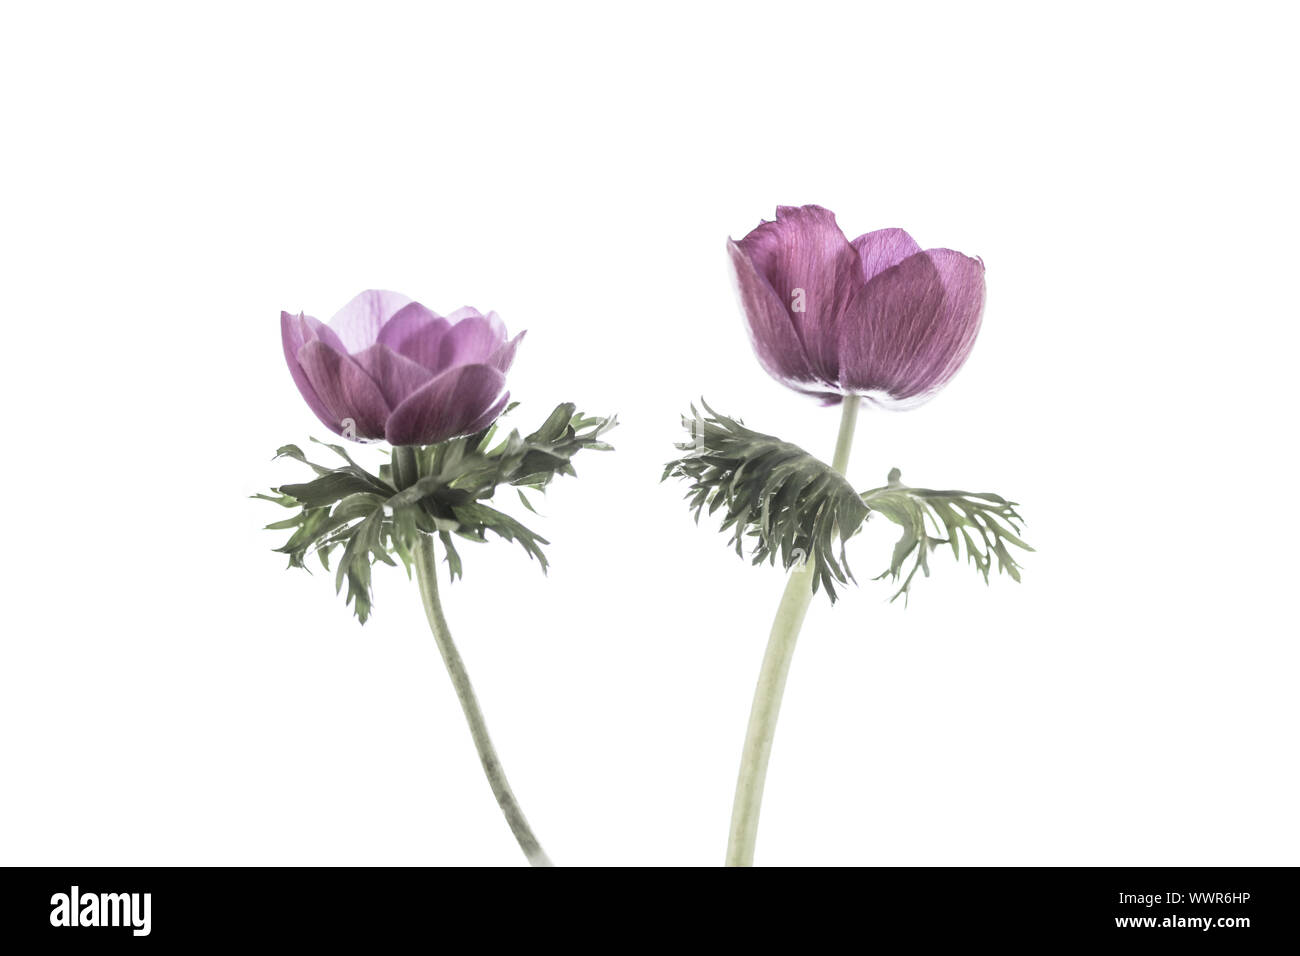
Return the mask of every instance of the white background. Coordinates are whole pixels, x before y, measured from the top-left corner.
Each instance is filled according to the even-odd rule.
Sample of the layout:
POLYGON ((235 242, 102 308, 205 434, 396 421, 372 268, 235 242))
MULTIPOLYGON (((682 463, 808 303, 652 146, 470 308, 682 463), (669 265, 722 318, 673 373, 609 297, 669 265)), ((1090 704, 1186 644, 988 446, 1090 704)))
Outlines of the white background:
MULTIPOLYGON (((373 620, 359 628, 325 575, 284 571, 275 508, 247 495, 304 476, 273 449, 323 432, 290 381, 278 339, 281 308, 327 317, 364 287, 399 289, 441 312, 470 303, 530 331, 511 377, 519 424, 533 426, 561 399, 622 417, 614 452, 578 459, 580 479, 556 482, 534 527, 553 541, 549 578, 512 545, 465 546, 466 577, 446 594, 447 610, 517 794, 555 861, 571 865, 720 864, 749 700, 782 576, 739 561, 712 527, 692 524, 675 484, 658 484, 685 406, 696 397, 829 457, 838 416, 768 380, 750 354, 723 245, 784 204, 826 204, 850 236, 889 225, 985 259, 989 293, 983 333, 963 373, 920 411, 863 414, 849 476, 866 489, 897 465, 912 484, 999 491, 1021 502, 1032 544, 1022 584, 982 581, 942 552, 906 610, 870 581, 835 606, 814 605, 794 661, 770 772, 756 861, 760 864, 1296 864, 1300 855, 1294 533, 1296 294, 1295 26, 1283 5, 742 4, 560 5, 50 5, 7 8, 0 30, 4 141, 0 243, 5 306, 4 625, 0 668, 0 862, 34 864, 523 864, 484 781, 410 581, 380 568, 373 620)), ((862 579, 884 567, 894 529, 881 522, 849 549, 862 579)))

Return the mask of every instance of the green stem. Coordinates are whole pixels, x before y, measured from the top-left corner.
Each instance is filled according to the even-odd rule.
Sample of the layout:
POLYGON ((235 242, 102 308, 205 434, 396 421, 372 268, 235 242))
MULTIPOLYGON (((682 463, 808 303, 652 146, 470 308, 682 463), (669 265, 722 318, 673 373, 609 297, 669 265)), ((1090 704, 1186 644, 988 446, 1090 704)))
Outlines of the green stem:
MULTIPOLYGON (((726 866, 752 866, 766 772, 787 676, 799 633, 813 595, 814 565, 806 560, 791 573, 774 620, 754 696, 741 762, 732 814, 726 862, 726 866)), ((847 469, 860 403, 859 396, 846 396, 843 402, 841 422, 832 465, 842 475, 847 469)))
POLYGON ((392 474, 394 486, 400 491, 405 489, 416 482, 419 478, 418 453, 418 446, 394 446, 392 457, 392 474))
POLYGON ((415 565, 426 616, 466 718, 480 760, 492 791, 516 839, 531 865, 544 867, 553 865, 533 833, 510 787, 503 768, 492 743, 464 664, 450 634, 439 600, 436 569, 436 558, 432 536, 421 535, 415 554, 415 565))

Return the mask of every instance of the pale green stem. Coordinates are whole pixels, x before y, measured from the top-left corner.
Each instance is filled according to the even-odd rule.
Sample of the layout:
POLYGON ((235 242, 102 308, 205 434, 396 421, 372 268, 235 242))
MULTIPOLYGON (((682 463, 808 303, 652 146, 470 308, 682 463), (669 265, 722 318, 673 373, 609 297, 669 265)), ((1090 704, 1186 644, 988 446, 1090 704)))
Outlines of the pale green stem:
POLYGON ((400 491, 415 483, 419 477, 419 451, 417 446, 397 446, 393 448, 392 465, 392 474, 394 486, 400 491))
POLYGON ((434 544, 431 535, 421 535, 415 554, 415 565, 426 616, 466 718, 478 755, 492 791, 516 839, 531 865, 545 867, 553 865, 533 833, 509 785, 503 768, 492 743, 464 664, 451 636, 439 601, 434 544))
MULTIPOLYGON (((726 866, 752 866, 766 772, 787 676, 799 633, 813 595, 815 561, 805 559, 790 575, 772 626, 754 697, 743 751, 732 814, 726 862, 726 866)), ((843 402, 841 423, 832 464, 842 475, 847 468, 860 402, 858 396, 846 396, 843 402)))

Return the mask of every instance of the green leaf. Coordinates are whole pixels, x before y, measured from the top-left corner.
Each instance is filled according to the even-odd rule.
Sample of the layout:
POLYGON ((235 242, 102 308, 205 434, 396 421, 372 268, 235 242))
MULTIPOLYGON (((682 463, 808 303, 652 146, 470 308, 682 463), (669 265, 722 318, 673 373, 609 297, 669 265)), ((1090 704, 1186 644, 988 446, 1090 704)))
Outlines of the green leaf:
POLYGON ((540 428, 527 437, 527 441, 540 444, 546 444, 553 443, 561 437, 574 415, 576 407, 573 403, 563 403, 554 410, 540 428))
POLYGON ((508 541, 517 541, 531 557, 535 557, 540 563, 544 573, 549 565, 540 545, 550 543, 545 539, 540 537, 509 516, 481 503, 472 502, 455 507, 454 512, 461 525, 460 533, 465 537, 467 529, 479 529, 478 533, 489 530, 498 536, 508 541))
POLYGON ((306 559, 314 552, 328 571, 331 551, 343 549, 334 573, 337 591, 347 582, 347 600, 363 624, 372 611, 371 572, 375 561, 395 566, 399 560, 409 570, 420 535, 439 534, 453 580, 463 575, 462 558, 452 543, 452 533, 464 540, 484 542, 489 534, 517 543, 546 570, 548 562, 541 548, 548 542, 504 512, 485 504, 501 485, 514 486, 527 510, 535 511, 521 488, 544 489, 556 475, 574 473, 570 459, 584 448, 607 450, 610 446, 598 437, 616 425, 615 418, 592 418, 577 413, 570 402, 559 405, 536 431, 523 438, 516 429, 492 447, 498 423, 478 433, 416 450, 419 480, 399 493, 393 486, 391 464, 381 464, 377 476, 360 467, 344 447, 313 440, 338 455, 345 464, 333 469, 309 461, 296 445, 284 445, 276 454, 308 464, 318 475, 312 481, 282 486, 272 495, 254 496, 297 511, 293 516, 273 523, 270 528, 292 531, 290 539, 277 550, 289 555, 290 567, 306 567, 306 559))
POLYGON ((291 444, 279 447, 273 460, 283 457, 287 457, 292 458, 308 465, 319 475, 323 475, 331 473, 334 470, 312 462, 307 459, 301 449, 297 445, 291 444))
POLYGON ((298 501, 290 496, 280 494, 272 495, 259 493, 249 496, 252 498, 270 501, 286 508, 293 508, 298 506, 298 501))
POLYGON ((698 522, 702 514, 723 511, 721 531, 731 530, 730 542, 741 556, 748 542, 754 564, 779 560, 786 570, 807 559, 815 561, 813 588, 824 587, 832 602, 836 600, 835 583, 846 584, 853 579, 844 554, 844 543, 860 528, 868 510, 845 477, 798 446, 747 428, 704 404, 704 414, 692 406, 690 416, 681 419, 692 439, 675 446, 687 454, 666 464, 662 481, 671 476, 688 480, 687 501, 698 522))
POLYGON ((890 600, 903 596, 906 604, 913 581, 918 571, 929 577, 929 554, 941 545, 948 544, 955 558, 960 559, 962 549, 987 583, 995 559, 999 572, 1020 581, 1020 566, 1005 546, 1009 544, 1026 551, 1035 550, 1020 538, 1022 518, 1016 511, 1017 504, 995 494, 913 488, 901 484, 901 472, 896 468, 889 473, 886 485, 863 493, 862 498, 867 507, 899 525, 903 530, 891 557, 889 566, 876 580, 888 577, 902 584, 890 600), (904 578, 903 570, 910 557, 913 563, 904 578))
POLYGON ((917 572, 929 575, 929 556, 938 545, 947 544, 959 559, 963 548, 987 582, 994 561, 998 569, 1019 581, 1019 567, 1007 545, 1032 551, 1019 537, 1021 519, 1013 503, 995 494, 919 489, 901 485, 898 468, 890 472, 888 485, 859 495, 837 471, 797 446, 749 429, 703 404, 703 414, 694 407, 682 420, 691 440, 675 445, 684 455, 667 463, 662 478, 675 477, 689 481, 686 499, 698 522, 702 515, 721 513, 721 530, 732 533, 729 542, 741 556, 748 545, 753 564, 779 561, 787 570, 807 559, 815 561, 813 588, 824 587, 833 603, 836 599, 835 585, 855 580, 846 560, 845 545, 874 511, 903 528, 887 569, 877 580, 889 576, 902 584, 891 600, 908 593, 917 572))
POLYGON ((450 534, 445 531, 440 531, 439 536, 446 552, 446 558, 449 568, 449 579, 453 581, 463 576, 463 569, 460 556, 453 544, 450 534))
POLYGON ((358 494, 375 493, 371 483, 354 475, 349 471, 341 470, 327 473, 311 482, 281 486, 280 492, 293 498, 307 508, 315 508, 328 506, 350 495, 358 494))
POLYGON ((333 518, 345 521, 349 521, 355 518, 370 517, 374 512, 383 510, 385 502, 384 498, 373 493, 361 492, 347 496, 341 500, 333 513, 333 518))

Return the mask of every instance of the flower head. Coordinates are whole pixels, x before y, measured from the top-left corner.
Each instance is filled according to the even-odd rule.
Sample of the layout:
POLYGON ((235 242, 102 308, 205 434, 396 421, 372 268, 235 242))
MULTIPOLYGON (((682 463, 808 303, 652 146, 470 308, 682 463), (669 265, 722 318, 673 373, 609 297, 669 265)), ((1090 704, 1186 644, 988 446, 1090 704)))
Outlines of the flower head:
POLYGON ((468 306, 443 317, 398 293, 370 290, 355 297, 326 324, 306 315, 281 312, 283 350, 291 373, 303 397, 321 421, 335 433, 357 440, 384 439, 394 445, 431 444, 476 432, 490 425, 501 414, 510 394, 505 392, 506 376, 524 332, 508 340, 505 326, 494 311, 485 316, 468 306))
POLYGON ((773 377, 796 390, 836 404, 846 394, 858 394, 884 407, 903 408, 921 404, 946 384, 966 360, 979 329, 985 294, 983 262, 948 249, 924 250, 902 229, 882 229, 848 241, 828 209, 811 206, 778 207, 776 221, 764 222, 738 242, 728 240, 754 348, 762 365, 773 377))

